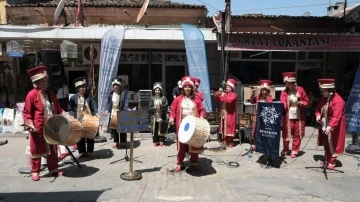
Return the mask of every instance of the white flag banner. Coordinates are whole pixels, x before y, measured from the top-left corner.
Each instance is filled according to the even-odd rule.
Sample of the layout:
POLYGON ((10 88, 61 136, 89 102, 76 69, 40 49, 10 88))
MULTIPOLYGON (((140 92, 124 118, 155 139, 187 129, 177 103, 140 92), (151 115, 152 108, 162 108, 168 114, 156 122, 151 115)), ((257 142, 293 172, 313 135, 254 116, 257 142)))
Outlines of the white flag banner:
POLYGON ((120 55, 123 41, 125 34, 125 29, 122 25, 122 27, 115 29, 110 30, 105 33, 101 41, 100 67, 99 75, 98 90, 98 109, 100 113, 107 111, 106 106, 107 102, 107 98, 112 90, 111 82, 111 78, 116 77, 117 75, 120 55))

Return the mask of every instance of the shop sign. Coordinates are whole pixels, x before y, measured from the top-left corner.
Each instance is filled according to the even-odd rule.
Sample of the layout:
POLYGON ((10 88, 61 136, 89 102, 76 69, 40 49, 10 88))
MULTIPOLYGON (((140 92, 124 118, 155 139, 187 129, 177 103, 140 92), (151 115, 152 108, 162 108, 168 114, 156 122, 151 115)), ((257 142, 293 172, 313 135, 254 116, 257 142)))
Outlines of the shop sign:
POLYGON ((23 44, 19 43, 21 42, 14 41, 10 41, 8 42, 7 42, 6 46, 7 56, 10 57, 22 57, 24 53, 23 44))
MULTIPOLYGON (((246 35, 240 34, 236 35, 231 35, 225 43, 225 50, 233 51, 250 50, 285 51, 335 51, 356 52, 360 50, 360 36, 335 36, 321 35, 317 36, 297 35, 276 35, 278 36, 270 35, 246 35)), ((221 41, 219 38, 218 43, 218 49, 221 50, 221 41)))

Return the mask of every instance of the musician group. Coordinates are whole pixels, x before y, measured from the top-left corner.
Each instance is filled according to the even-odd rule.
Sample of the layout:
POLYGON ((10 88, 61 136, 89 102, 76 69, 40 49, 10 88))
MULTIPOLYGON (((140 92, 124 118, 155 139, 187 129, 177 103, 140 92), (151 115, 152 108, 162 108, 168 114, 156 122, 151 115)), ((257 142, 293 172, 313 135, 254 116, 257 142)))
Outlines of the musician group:
MULTIPOLYGON (((90 117, 96 120, 99 116, 97 104, 92 96, 86 92, 87 83, 84 77, 73 80, 77 93, 70 98, 68 112, 64 112, 52 91, 46 88, 48 79, 45 66, 38 66, 27 70, 35 88, 27 94, 23 113, 25 125, 30 134, 31 170, 32 180, 39 181, 41 157, 46 156, 49 172, 55 176, 64 175, 58 169, 58 156, 56 146, 46 143, 43 131, 46 121, 54 115, 61 114, 66 117, 71 116, 79 120, 85 117, 90 117)), ((163 147, 165 143, 165 137, 169 125, 176 128, 177 161, 173 171, 178 172, 184 169, 184 160, 186 153, 190 154, 191 169, 199 170, 199 154, 204 151, 204 147, 188 145, 179 141, 179 132, 182 121, 189 115, 203 121, 207 116, 203 105, 204 95, 199 91, 200 79, 188 76, 184 76, 181 80, 181 93, 172 101, 169 110, 169 103, 163 93, 163 84, 159 82, 153 83, 152 94, 149 105, 149 112, 151 116, 151 129, 154 147, 163 147)), ((345 140, 345 101, 335 92, 335 79, 318 79, 319 85, 323 97, 316 108, 316 121, 322 124, 319 129, 318 146, 324 146, 326 153, 326 158, 324 163, 328 169, 334 169, 336 158, 344 152, 345 140)), ((283 79, 286 89, 281 92, 280 100, 284 107, 284 112, 282 124, 283 149, 280 154, 284 159, 288 154, 292 158, 296 158, 300 151, 300 145, 305 133, 305 108, 308 103, 308 98, 304 89, 296 83, 296 72, 284 72, 283 79)), ((228 79, 224 86, 214 93, 214 99, 219 102, 220 110, 219 132, 221 136, 221 144, 225 145, 230 148, 234 146, 233 142, 236 131, 237 110, 236 106, 237 98, 235 91, 237 83, 234 79, 228 79)), ((108 130, 114 140, 113 148, 126 145, 126 133, 117 133, 117 112, 129 109, 127 94, 121 87, 122 82, 121 78, 112 78, 111 82, 113 90, 109 95, 107 101, 107 112, 110 118, 108 130)), ((271 80, 261 80, 258 95, 254 91, 249 101, 257 107, 259 102, 273 102, 270 92, 272 84, 271 80)), ((82 137, 77 143, 80 158, 86 157, 91 158, 94 150, 94 138, 99 134, 95 132, 92 136, 82 137)), ((251 149, 256 150, 256 126, 254 122, 251 149)))

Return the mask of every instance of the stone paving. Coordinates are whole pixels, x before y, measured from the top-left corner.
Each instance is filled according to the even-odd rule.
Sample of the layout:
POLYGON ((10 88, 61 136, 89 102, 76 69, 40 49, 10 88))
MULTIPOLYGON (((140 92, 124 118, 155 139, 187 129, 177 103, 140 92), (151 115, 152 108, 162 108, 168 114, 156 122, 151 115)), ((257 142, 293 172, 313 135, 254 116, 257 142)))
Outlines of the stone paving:
MULTIPOLYGON (((261 168, 256 161, 261 154, 253 153, 252 163, 248 161, 248 157, 239 155, 244 153, 249 149, 249 144, 237 145, 233 148, 223 151, 216 152, 207 150, 200 158, 201 171, 195 173, 189 168, 179 173, 170 172, 176 161, 176 144, 169 141, 166 147, 153 147, 152 142, 148 135, 137 135, 135 142, 134 157, 143 163, 134 162, 134 169, 142 174, 143 178, 138 181, 125 181, 120 178, 120 174, 129 171, 129 162, 119 161, 125 154, 125 149, 111 149, 112 142, 99 143, 95 145, 94 159, 79 159, 82 169, 68 163, 60 168, 66 172, 66 176, 55 178, 46 176, 47 171, 42 171, 40 182, 32 182, 30 177, 18 173, 18 168, 25 166, 25 150, 28 140, 21 136, 4 137, 0 134, 0 139, 8 139, 9 143, 0 147, 0 182, 0 202, 17 201, 49 201, 82 202, 102 201, 106 202, 129 201, 359 201, 358 194, 360 179, 360 174, 357 170, 355 157, 345 155, 339 158, 339 170, 345 171, 343 174, 328 170, 328 180, 324 179, 324 175, 320 169, 305 169, 305 166, 319 166, 319 160, 323 155, 322 147, 316 150, 316 133, 312 136, 314 128, 307 128, 306 135, 302 142, 301 149, 306 145, 303 155, 295 159, 287 158, 286 163, 282 163, 281 168, 261 168), (237 161, 240 166, 236 168, 226 166, 229 161, 237 161)), ((206 144, 208 148, 217 146, 216 140, 206 144)), ((67 157, 66 161, 71 162, 70 157, 67 157)))

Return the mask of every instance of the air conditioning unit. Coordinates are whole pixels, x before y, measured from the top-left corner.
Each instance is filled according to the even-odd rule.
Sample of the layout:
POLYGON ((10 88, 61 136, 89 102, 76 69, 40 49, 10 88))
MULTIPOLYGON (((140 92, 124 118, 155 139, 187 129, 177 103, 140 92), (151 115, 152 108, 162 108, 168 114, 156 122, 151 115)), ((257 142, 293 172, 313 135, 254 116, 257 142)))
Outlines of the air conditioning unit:
POLYGON ((93 64, 95 65, 99 65, 100 63, 100 55, 101 47, 100 43, 83 43, 82 46, 82 50, 83 64, 90 64, 90 46, 93 46, 94 50, 93 57, 93 64))

